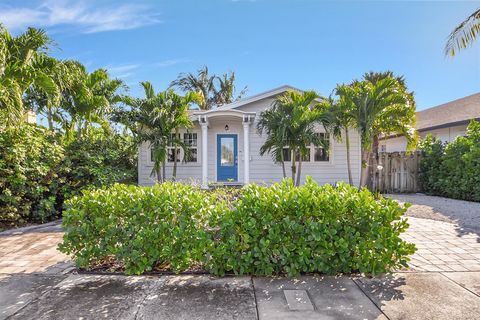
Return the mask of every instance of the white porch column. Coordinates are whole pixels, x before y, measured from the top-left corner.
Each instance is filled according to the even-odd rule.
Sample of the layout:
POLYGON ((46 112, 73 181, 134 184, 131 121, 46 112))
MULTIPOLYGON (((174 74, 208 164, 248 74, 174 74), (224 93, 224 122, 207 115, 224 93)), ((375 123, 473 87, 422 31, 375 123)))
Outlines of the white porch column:
POLYGON ((249 183, 249 175, 250 177, 249 170, 249 164, 250 160, 249 149, 249 129, 250 123, 248 117, 245 122, 245 120, 244 119, 243 126, 243 137, 244 145, 243 149, 244 153, 244 182, 245 184, 249 183))
POLYGON ((207 151, 208 143, 207 145, 208 137, 208 124, 205 117, 203 119, 204 122, 200 121, 202 133, 202 188, 207 189, 208 187, 208 149, 207 151))

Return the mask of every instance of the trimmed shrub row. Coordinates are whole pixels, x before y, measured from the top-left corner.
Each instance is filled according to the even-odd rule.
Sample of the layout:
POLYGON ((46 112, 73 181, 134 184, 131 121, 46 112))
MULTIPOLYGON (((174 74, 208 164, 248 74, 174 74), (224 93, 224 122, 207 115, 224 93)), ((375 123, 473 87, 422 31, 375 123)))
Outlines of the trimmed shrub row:
POLYGON ((268 187, 251 184, 241 189, 237 199, 230 202, 223 191, 217 192, 204 191, 189 185, 169 182, 151 187, 139 187, 116 184, 108 188, 84 192, 83 196, 73 198, 68 204, 68 209, 64 214, 63 224, 66 231, 60 250, 68 254, 73 254, 78 265, 83 268, 111 258, 123 265, 127 274, 140 274, 165 265, 175 272, 181 272, 199 266, 215 275, 222 275, 226 273, 264 275, 281 274, 296 275, 300 273, 318 272, 330 274, 354 272, 358 271, 371 274, 383 273, 396 267, 405 266, 409 255, 415 251, 414 245, 401 240, 400 235, 408 226, 406 221, 400 219, 406 208, 391 200, 383 198, 375 199, 372 193, 365 189, 361 190, 343 183, 335 187, 328 185, 320 186, 309 177, 305 186, 295 187, 290 179, 268 187))

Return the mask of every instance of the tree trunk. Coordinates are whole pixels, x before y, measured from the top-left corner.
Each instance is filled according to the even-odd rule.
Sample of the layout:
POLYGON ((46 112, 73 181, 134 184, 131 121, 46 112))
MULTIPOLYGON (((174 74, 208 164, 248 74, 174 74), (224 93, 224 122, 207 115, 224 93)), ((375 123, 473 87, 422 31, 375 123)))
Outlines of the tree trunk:
MULTIPOLYGON (((173 167, 172 178, 175 182, 176 179, 177 169, 177 144, 175 140, 174 147, 174 162, 173 167)), ((175 138, 177 138, 178 134, 178 129, 176 129, 175 132, 175 138)))
POLYGON ((291 160, 292 164, 291 166, 292 178, 292 182, 295 183, 296 179, 296 164, 295 153, 295 149, 291 150, 291 160))
POLYGON ((301 174, 302 164, 302 155, 300 155, 298 169, 297 175, 296 180, 297 178, 295 185, 298 186, 300 185, 301 174))
POLYGON ((368 179, 368 167, 370 156, 370 151, 365 149, 362 146, 361 155, 361 161, 362 159, 361 166, 361 176, 360 181, 359 188, 366 186, 368 179))
POLYGON ((348 180, 350 185, 353 185, 353 182, 351 169, 350 150, 350 142, 348 128, 345 128, 345 132, 346 152, 347 162, 348 180))
POLYGON ((373 152, 373 171, 374 173, 372 177, 368 177, 370 178, 367 182, 371 187, 372 192, 373 191, 377 191, 378 187, 378 179, 379 171, 378 173, 379 157, 379 142, 378 135, 373 136, 372 154, 373 152))
POLYGON ((162 181, 161 171, 160 168, 157 168, 156 172, 157 178, 157 182, 159 183, 163 182, 162 181))
POLYGON ((287 177, 286 174, 285 161, 284 163, 283 149, 282 149, 280 157, 281 157, 281 161, 283 176, 284 180, 287 177))
POLYGON ((166 164, 165 159, 162 163, 162 173, 163 171, 162 178, 162 182, 164 182, 166 178, 166 164))
POLYGON ((52 113, 51 108, 47 108, 47 119, 49 128, 52 132, 54 129, 53 117, 52 113))

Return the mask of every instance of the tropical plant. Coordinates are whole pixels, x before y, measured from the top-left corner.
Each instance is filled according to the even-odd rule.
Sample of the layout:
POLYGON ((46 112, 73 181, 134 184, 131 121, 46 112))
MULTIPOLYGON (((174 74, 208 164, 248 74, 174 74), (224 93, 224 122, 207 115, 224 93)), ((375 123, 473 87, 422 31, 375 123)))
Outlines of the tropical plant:
POLYGON ((247 87, 244 87, 236 97, 235 74, 234 72, 228 72, 230 73, 224 74, 220 77, 216 77, 217 83, 218 88, 214 88, 214 92, 215 102, 217 106, 228 104, 240 99, 245 95, 247 91, 247 87))
POLYGON ((325 115, 325 119, 324 124, 337 141, 342 141, 343 135, 345 139, 347 164, 347 171, 349 184, 353 185, 353 182, 351 166, 350 145, 350 134, 349 130, 353 127, 353 120, 350 112, 352 109, 352 104, 351 97, 345 89, 346 85, 338 85, 334 92, 340 97, 337 101, 333 97, 323 98, 321 104, 326 108, 327 112, 325 115))
POLYGON ((170 87, 175 87, 185 92, 195 92, 200 97, 196 103, 201 110, 208 110, 220 105, 232 102, 241 98, 246 92, 246 87, 235 97, 236 93, 235 86, 235 72, 230 72, 220 77, 216 75, 210 75, 207 66, 203 66, 196 74, 190 73, 182 73, 171 83, 170 87))
POLYGON ((189 151, 188 147, 180 138, 178 132, 179 128, 188 128, 192 126, 188 111, 191 103, 201 101, 201 97, 197 94, 193 92, 188 92, 184 97, 177 94, 172 90, 168 90, 155 94, 154 88, 150 82, 140 82, 145 92, 145 98, 141 98, 125 97, 121 100, 132 109, 118 112, 116 118, 120 120, 131 129, 135 136, 138 143, 148 143, 151 149, 154 163, 152 173, 156 175, 158 182, 163 182, 166 178, 167 145, 174 145, 174 159, 173 178, 176 179, 177 157, 177 148, 182 148, 187 157, 189 151))
POLYGON ((351 108, 349 114, 361 137, 361 157, 362 163, 361 172, 360 187, 366 186, 368 182, 368 167, 370 160, 372 151, 376 158, 378 158, 378 151, 379 139, 381 135, 399 134, 405 136, 407 140, 409 148, 415 147, 417 140, 417 135, 415 129, 415 105, 412 93, 408 91, 404 83, 387 73, 384 73, 377 76, 366 74, 363 81, 354 81, 351 85, 342 87, 342 91, 339 91, 340 97, 347 100, 351 108))
POLYGON ((470 46, 476 40, 478 35, 480 31, 480 9, 478 9, 474 12, 457 26, 450 34, 444 49, 445 55, 454 56, 457 52, 470 46))
POLYGON ((261 132, 265 131, 268 135, 265 144, 260 148, 263 153, 271 151, 275 161, 283 162, 283 149, 288 147, 291 155, 291 169, 292 179, 296 185, 300 185, 302 162, 302 158, 307 154, 307 149, 312 144, 316 146, 320 145, 321 141, 315 131, 315 126, 326 121, 327 114, 325 108, 318 104, 317 99, 320 97, 313 91, 299 92, 293 91, 289 91, 284 94, 276 98, 270 110, 261 113, 258 128, 261 132))
POLYGON ((52 42, 43 29, 28 28, 26 32, 14 37, 0 23, 0 109, 5 110, 7 117, 11 120, 10 123, 16 123, 23 120, 26 110, 23 100, 23 96, 26 91, 31 88, 44 92, 51 99, 58 98, 59 92, 58 88, 50 75, 49 65, 45 63, 47 50, 51 46, 52 42))
POLYGON ((335 187, 328 185, 320 186, 307 176, 305 186, 295 187, 291 178, 268 187, 251 184, 239 190, 238 198, 221 192, 212 192, 176 182, 168 182, 150 187, 127 186, 118 184, 100 189, 84 191, 82 196, 75 197, 70 200, 62 222, 65 231, 64 242, 59 246, 62 252, 72 255, 78 266, 88 268, 113 262, 128 274, 138 274, 155 270, 181 272, 187 270, 202 268, 217 276, 227 273, 260 275, 286 274, 293 276, 303 273, 322 273, 333 274, 359 272, 378 274, 407 265, 408 255, 414 253, 415 246, 401 239, 401 235, 408 227, 407 219, 400 219, 408 207, 393 200, 375 196, 365 188, 361 190, 341 182, 335 187))

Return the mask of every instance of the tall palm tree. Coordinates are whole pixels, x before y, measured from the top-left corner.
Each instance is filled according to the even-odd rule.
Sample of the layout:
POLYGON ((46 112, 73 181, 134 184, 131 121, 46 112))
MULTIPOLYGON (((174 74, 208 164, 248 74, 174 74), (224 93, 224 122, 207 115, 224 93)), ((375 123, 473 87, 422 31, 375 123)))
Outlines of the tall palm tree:
POLYGON ((220 76, 210 74, 207 66, 203 66, 196 74, 190 73, 181 73, 176 80, 171 83, 170 87, 175 87, 185 92, 195 92, 202 99, 197 102, 197 104, 201 110, 208 110, 218 106, 238 100, 246 93, 247 86, 236 96, 235 75, 234 71, 220 76))
POLYGON ((350 113, 352 109, 352 102, 351 100, 352 96, 350 92, 351 87, 344 85, 336 85, 335 94, 339 97, 337 101, 331 97, 323 98, 321 104, 328 110, 325 118, 324 125, 330 132, 337 141, 342 141, 343 136, 345 140, 346 149, 347 171, 349 184, 353 185, 353 182, 351 166, 350 143, 350 135, 349 130, 354 126, 352 117, 350 113))
POLYGON ((207 65, 197 71, 197 74, 189 73, 182 73, 171 83, 170 87, 176 87, 185 92, 189 92, 192 91, 197 93, 197 95, 201 96, 202 100, 198 102, 198 105, 201 110, 208 110, 212 108, 215 104, 215 83, 216 75, 210 75, 207 65))
MULTIPOLYGON (((290 91, 276 98, 273 104, 270 114, 263 112, 260 116, 260 122, 267 122, 269 127, 275 130, 270 133, 278 136, 269 136, 261 149, 272 150, 277 153, 282 152, 284 147, 288 147, 290 151, 291 163, 291 173, 293 182, 298 186, 300 184, 302 163, 302 158, 306 155, 308 147, 312 144, 316 146, 321 145, 321 142, 315 131, 316 124, 323 123, 326 112, 324 108, 318 106, 317 99, 320 97, 313 91, 308 91, 301 93, 294 91, 290 91), (278 127, 268 123, 274 119, 283 119, 278 127), (284 137, 283 144, 279 141, 284 137)), ((275 159, 279 156, 274 155, 275 159)))
POLYGON ((49 75, 42 60, 46 56, 46 52, 52 42, 43 29, 28 28, 26 32, 14 37, 0 23, 0 108, 6 111, 7 116, 14 122, 23 119, 25 112, 25 108, 23 100, 23 96, 27 89, 33 87, 41 90, 51 96, 57 96, 59 91, 56 85, 49 75))
POLYGON ((235 74, 234 72, 230 72, 226 74, 224 74, 220 77, 216 77, 217 83, 218 88, 214 87, 214 92, 215 102, 217 106, 226 104, 231 103, 240 99, 246 94, 247 90, 246 86, 242 89, 238 95, 236 95, 235 74))
POLYGON ((351 100, 351 109, 349 113, 353 120, 354 125, 358 129, 361 138, 362 160, 360 187, 366 186, 368 179, 368 165, 370 161, 371 152, 374 147, 378 149, 378 142, 379 136, 395 133, 403 135, 407 138, 409 145, 415 144, 416 138, 416 134, 414 129, 415 123, 415 105, 413 99, 413 94, 406 91, 405 88, 397 79, 388 76, 375 82, 365 80, 361 81, 356 81, 349 86, 345 87, 346 92, 351 100))
POLYGON ((471 45, 476 40, 478 35, 480 31, 480 9, 478 9, 474 12, 457 26, 450 34, 444 49, 446 55, 453 56, 459 51, 466 48, 471 45))
POLYGON ((271 153, 274 162, 281 164, 282 168, 283 178, 287 178, 283 151, 286 145, 286 134, 287 124, 284 123, 284 116, 273 107, 262 112, 259 120, 257 124, 257 129, 261 136, 264 133, 268 136, 260 149, 260 155, 264 155, 266 153, 271 153))

